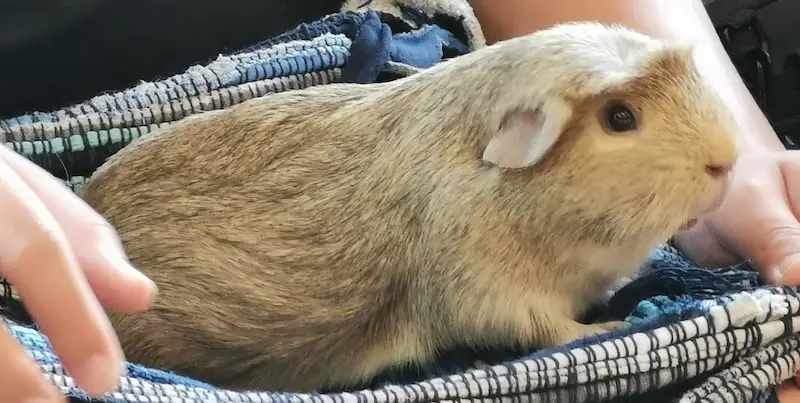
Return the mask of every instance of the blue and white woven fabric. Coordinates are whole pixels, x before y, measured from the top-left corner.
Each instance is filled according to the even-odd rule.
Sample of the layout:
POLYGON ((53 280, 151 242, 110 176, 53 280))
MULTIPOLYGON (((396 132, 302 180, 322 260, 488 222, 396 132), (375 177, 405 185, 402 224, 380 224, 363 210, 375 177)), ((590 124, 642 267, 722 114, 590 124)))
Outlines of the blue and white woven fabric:
POLYGON ((190 67, 183 73, 155 82, 144 82, 137 86, 121 92, 99 95, 82 103, 47 113, 35 113, 0 121, 0 142, 29 158, 76 189, 104 160, 134 139, 188 116, 211 110, 226 108, 253 98, 290 90, 339 82, 369 83, 381 79, 397 78, 430 66, 448 56, 463 54, 469 50, 462 40, 436 25, 427 24, 415 29, 396 19, 392 19, 392 27, 405 29, 396 33, 375 11, 337 13, 311 24, 302 24, 294 30, 234 54, 222 56, 207 65, 190 67))
MULTIPOLYGON (((774 398, 774 386, 791 377, 800 365, 800 302, 796 289, 766 286, 747 265, 714 269, 699 268, 666 244, 654 251, 638 275, 610 295, 606 305, 594 312, 593 319, 624 318, 630 327, 544 351, 486 351, 454 350, 443 355, 440 361, 420 372, 388 374, 364 390, 310 394, 274 393, 269 391, 233 392, 178 375, 129 362, 119 390, 101 399, 89 400, 64 370, 45 337, 34 328, 12 322, 15 300, 4 298, 8 327, 39 363, 45 376, 76 402, 213 402, 228 403, 267 402, 304 402, 422 403, 446 401, 486 401, 563 402, 594 401, 764 402, 774 398)), ((116 93, 100 95, 80 104, 49 113, 36 113, 0 122, 0 141, 54 174, 76 189, 109 156, 132 140, 192 114, 230 106, 248 99, 283 91, 343 81, 365 83, 395 78, 469 51, 469 41, 432 23, 404 27, 404 20, 370 11, 336 14, 205 65, 188 68, 185 73, 116 93)))
MULTIPOLYGON (((268 391, 238 392, 228 391, 171 373, 130 363, 119 390, 96 402, 282 402, 315 403, 328 402, 423 403, 443 401, 519 401, 542 402, 627 401, 736 402, 764 402, 773 397, 772 387, 793 375, 800 362, 800 337, 795 330, 800 322, 800 299, 794 289, 762 286, 751 270, 743 267, 709 270, 697 268, 667 245, 653 252, 640 277, 623 288, 633 300, 610 300, 609 310, 619 309, 632 302, 636 306, 625 318, 632 326, 620 331, 578 341, 558 348, 513 356, 508 352, 455 352, 423 373, 414 374, 419 380, 386 379, 367 390, 320 394, 273 393, 268 391), (657 294, 637 303, 634 296, 648 293, 657 294), (672 284, 660 289, 652 287, 654 283, 672 284), (714 278, 713 287, 709 288, 708 278, 714 278), (676 288, 673 279, 682 284, 676 288)), ((44 336, 35 330, 8 322, 15 335, 39 363, 48 378, 76 401, 93 401, 85 397, 62 367, 44 336)))

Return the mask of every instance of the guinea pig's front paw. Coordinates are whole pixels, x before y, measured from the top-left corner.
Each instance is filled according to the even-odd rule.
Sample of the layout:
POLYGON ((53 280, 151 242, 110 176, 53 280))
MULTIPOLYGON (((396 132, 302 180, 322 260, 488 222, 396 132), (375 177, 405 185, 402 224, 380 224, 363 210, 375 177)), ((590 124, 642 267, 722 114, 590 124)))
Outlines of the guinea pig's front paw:
POLYGON ((613 321, 585 324, 574 321, 570 321, 570 324, 564 326, 561 333, 557 339, 557 344, 567 344, 586 337, 602 334, 628 326, 629 323, 622 321, 613 321))
POLYGON ((604 333, 626 327, 630 325, 628 322, 622 321, 609 321, 596 323, 589 325, 596 327, 599 331, 593 334, 604 333))

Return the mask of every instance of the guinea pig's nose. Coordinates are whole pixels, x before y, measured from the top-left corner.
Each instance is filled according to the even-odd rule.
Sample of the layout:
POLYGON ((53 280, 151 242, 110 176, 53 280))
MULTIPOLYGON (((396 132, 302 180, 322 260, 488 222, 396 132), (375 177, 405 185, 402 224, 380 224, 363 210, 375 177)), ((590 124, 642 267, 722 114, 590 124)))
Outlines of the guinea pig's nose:
POLYGON ((716 178, 723 176, 727 174, 732 170, 733 166, 732 164, 723 164, 711 163, 706 165, 705 169, 708 174, 713 177, 716 178))

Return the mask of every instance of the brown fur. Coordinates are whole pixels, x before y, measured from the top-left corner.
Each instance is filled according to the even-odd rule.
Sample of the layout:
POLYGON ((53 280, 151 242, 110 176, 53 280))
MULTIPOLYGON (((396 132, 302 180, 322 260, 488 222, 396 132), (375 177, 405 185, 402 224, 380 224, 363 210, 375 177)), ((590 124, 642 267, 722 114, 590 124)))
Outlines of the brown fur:
POLYGON ((602 294, 612 281, 637 269, 653 246, 666 240, 681 224, 713 207, 724 193, 724 179, 710 177, 704 170, 708 163, 732 165, 738 148, 720 100, 698 79, 686 48, 664 44, 623 29, 592 24, 569 24, 484 48, 405 79, 374 85, 330 85, 266 96, 231 108, 187 119, 123 150, 96 172, 81 195, 116 227, 133 263, 155 281, 161 291, 151 311, 133 315, 111 315, 128 358, 139 363, 166 368, 225 387, 299 391, 356 384, 391 366, 430 360, 437 351, 459 344, 516 344, 552 346, 616 326, 612 324, 581 325, 574 319, 602 294), (502 169, 481 160, 482 148, 520 112, 536 110, 544 99, 562 103, 570 112, 554 145, 535 165, 502 169), (602 108, 609 99, 623 99, 637 111, 639 130, 625 134, 611 133, 601 125, 602 108))

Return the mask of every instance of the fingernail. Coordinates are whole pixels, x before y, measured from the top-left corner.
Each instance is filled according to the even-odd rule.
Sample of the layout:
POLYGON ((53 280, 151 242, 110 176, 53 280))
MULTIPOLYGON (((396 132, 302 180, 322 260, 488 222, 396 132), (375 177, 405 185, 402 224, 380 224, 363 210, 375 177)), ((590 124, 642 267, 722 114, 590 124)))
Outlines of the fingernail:
POLYGON ((90 395, 97 396, 110 392, 117 388, 121 369, 116 362, 106 355, 100 354, 96 354, 84 361, 78 369, 75 377, 77 382, 84 391, 90 395))
POLYGON ((786 256, 776 269, 778 273, 777 280, 778 285, 798 285, 799 279, 795 269, 800 263, 800 254, 794 254, 786 256))
POLYGON ((772 275, 773 282, 777 285, 780 286, 784 284, 782 284, 783 278, 783 270, 779 267, 780 268, 776 268, 771 271, 772 275))
POLYGON ((128 367, 127 363, 125 359, 124 358, 121 366, 120 369, 120 375, 119 375, 121 378, 128 377, 129 373, 128 371, 128 367))
POLYGON ((50 399, 39 397, 28 397, 30 398, 25 398, 22 403, 53 403, 60 402, 58 403, 65 402, 63 401, 65 400, 56 398, 54 399, 50 399))
POLYGON ((67 403, 67 399, 64 395, 51 385, 43 385, 44 387, 36 393, 26 396, 13 399, 15 401, 19 401, 23 403, 67 403))
POLYGON ((140 296, 140 300, 136 302, 136 309, 144 309, 151 306, 157 294, 158 290, 156 284, 149 278, 141 272, 132 266, 128 259, 117 250, 113 248, 102 248, 103 257, 107 265, 114 266, 108 273, 117 273, 116 275, 124 278, 129 281, 138 282, 141 286, 135 286, 136 295, 140 296))
POLYGON ((132 266, 128 259, 115 250, 110 248, 103 248, 102 252, 106 260, 124 275, 136 281, 146 282, 153 287, 156 285, 146 276, 141 272, 132 266))

